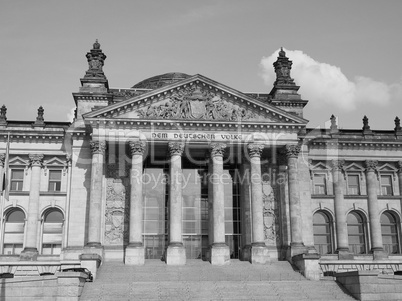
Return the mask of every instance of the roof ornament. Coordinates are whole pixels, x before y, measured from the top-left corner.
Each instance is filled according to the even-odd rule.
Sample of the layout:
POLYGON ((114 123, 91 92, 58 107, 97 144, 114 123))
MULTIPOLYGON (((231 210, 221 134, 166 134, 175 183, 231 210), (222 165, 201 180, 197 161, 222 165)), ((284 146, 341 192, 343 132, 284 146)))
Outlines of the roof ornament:
POLYGON ((370 126, 369 125, 367 116, 365 115, 362 120, 363 120, 363 128, 361 128, 365 131, 366 131, 370 130, 370 126))
POLYGON ((274 82, 274 86, 296 86, 293 79, 290 76, 290 74, 292 63, 286 56, 286 54, 282 47, 281 47, 277 61, 273 63, 276 75, 276 81, 274 82))
POLYGON ((397 115, 394 121, 395 123, 395 129, 394 127, 395 135, 398 137, 396 138, 402 137, 402 128, 400 124, 400 119, 397 115))
POLYGON ((337 118, 332 114, 330 118, 331 125, 330 126, 330 131, 332 132, 336 132, 338 129, 337 122, 337 118))
POLYGON ((42 106, 40 106, 37 111, 37 116, 36 120, 34 124, 36 126, 43 126, 44 124, 44 110, 42 106))
POLYGON ((104 54, 100 48, 100 45, 97 39, 93 45, 93 49, 89 50, 91 51, 86 54, 86 57, 88 62, 89 68, 84 77, 85 78, 100 78, 104 79, 106 78, 104 74, 102 69, 104 64, 104 60, 106 59, 106 55, 104 54))
POLYGON ((5 105, 3 105, 0 109, 0 124, 2 125, 6 125, 7 123, 7 116, 6 118, 7 109, 5 105))

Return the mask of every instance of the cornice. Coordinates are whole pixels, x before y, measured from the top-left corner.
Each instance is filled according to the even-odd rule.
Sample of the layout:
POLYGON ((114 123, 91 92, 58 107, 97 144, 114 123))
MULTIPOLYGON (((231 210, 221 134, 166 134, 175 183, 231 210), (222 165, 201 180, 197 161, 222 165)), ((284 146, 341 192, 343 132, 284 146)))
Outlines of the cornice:
POLYGON ((140 129, 151 127, 161 130, 182 128, 180 129, 200 129, 200 128, 213 130, 220 129, 228 131, 232 130, 235 131, 242 129, 253 131, 274 131, 281 132, 285 131, 294 133, 298 133, 305 126, 301 124, 277 123, 251 122, 233 122, 229 121, 225 122, 219 121, 194 121, 182 120, 184 121, 176 120, 151 120, 115 119, 108 119, 88 118, 87 121, 91 127, 107 127, 133 129, 133 128, 140 129))
MULTIPOLYGON (((61 133, 31 133, 27 132, 29 133, 11 133, 10 136, 10 141, 13 142, 19 142, 40 141, 52 143, 62 143, 66 135, 65 132, 61 133)), ((0 141, 7 141, 7 137, 9 136, 5 133, 0 133, 0 141)))
POLYGON ((321 141, 319 142, 310 142, 308 143, 311 148, 324 149, 332 148, 341 149, 367 150, 402 150, 402 142, 389 142, 385 141, 365 142, 367 141, 361 142, 329 142, 321 141))

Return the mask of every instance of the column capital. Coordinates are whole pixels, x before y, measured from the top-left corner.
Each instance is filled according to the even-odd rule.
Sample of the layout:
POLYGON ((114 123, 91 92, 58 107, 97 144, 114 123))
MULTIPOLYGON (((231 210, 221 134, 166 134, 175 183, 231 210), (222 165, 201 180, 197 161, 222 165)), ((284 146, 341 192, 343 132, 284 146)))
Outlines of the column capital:
POLYGON ((334 171, 341 171, 343 172, 344 170, 345 160, 341 159, 343 160, 332 160, 331 163, 333 172, 334 171))
POLYGON ((104 154, 104 153, 106 149, 106 142, 104 141, 92 141, 94 140, 90 141, 90 145, 92 153, 93 154, 104 154))
POLYGON ((5 162, 6 154, 2 153, 0 153, 0 167, 4 167, 5 166, 5 162))
POLYGON ((249 143, 247 146, 249 156, 251 157, 249 158, 256 157, 260 157, 264 148, 264 146, 263 144, 253 143, 249 143))
POLYGON ((288 144, 289 145, 285 145, 284 153, 288 159, 291 158, 297 158, 301 149, 300 145, 296 144, 295 145, 291 144, 292 145, 288 144))
POLYGON ((372 171, 376 171, 377 169, 378 161, 376 160, 366 160, 365 162, 366 170, 367 172, 372 171))
POLYGON ((144 155, 146 148, 146 142, 142 141, 129 141, 130 151, 131 149, 131 155, 144 155))
POLYGON ((172 156, 176 155, 181 156, 184 150, 184 144, 180 142, 169 142, 168 144, 168 148, 170 155, 171 156, 172 156))
POLYGON ((399 174, 400 173, 402 173, 402 161, 398 161, 397 164, 399 174))
POLYGON ((211 143, 210 146, 210 152, 212 157, 221 156, 223 156, 226 148, 228 146, 224 143, 211 143))
POLYGON ((31 167, 32 166, 41 166, 43 162, 44 155, 42 154, 29 154, 29 159, 31 167))

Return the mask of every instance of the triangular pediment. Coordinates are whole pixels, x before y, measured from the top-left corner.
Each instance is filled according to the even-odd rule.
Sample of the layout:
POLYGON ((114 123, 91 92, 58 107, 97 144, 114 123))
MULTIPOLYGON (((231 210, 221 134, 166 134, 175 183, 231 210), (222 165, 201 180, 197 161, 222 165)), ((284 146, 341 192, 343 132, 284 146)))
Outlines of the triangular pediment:
POLYGON ((387 163, 383 164, 384 165, 378 167, 377 170, 381 172, 394 172, 394 173, 398 171, 398 169, 390 164, 388 163, 387 163))
POLYGON ((44 164, 44 165, 49 166, 65 166, 66 164, 66 162, 61 160, 60 158, 54 157, 50 159, 45 161, 44 164))
POLYGON ((96 119, 151 120, 220 122, 229 122, 290 124, 305 125, 308 121, 295 115, 282 110, 274 106, 256 99, 238 91, 200 75, 194 75, 194 76, 166 86, 159 88, 120 102, 95 110, 83 115, 84 119, 96 119))
POLYGON ((29 161, 27 160, 25 160, 18 156, 15 157, 9 160, 9 165, 25 165, 23 166, 29 165, 29 161))
POLYGON ((322 162, 318 162, 318 163, 314 165, 310 165, 310 169, 316 171, 330 171, 331 169, 331 167, 327 165, 322 162))
POLYGON ((348 165, 346 165, 344 169, 347 171, 356 171, 361 172, 365 171, 365 168, 353 162, 354 163, 352 163, 348 165))

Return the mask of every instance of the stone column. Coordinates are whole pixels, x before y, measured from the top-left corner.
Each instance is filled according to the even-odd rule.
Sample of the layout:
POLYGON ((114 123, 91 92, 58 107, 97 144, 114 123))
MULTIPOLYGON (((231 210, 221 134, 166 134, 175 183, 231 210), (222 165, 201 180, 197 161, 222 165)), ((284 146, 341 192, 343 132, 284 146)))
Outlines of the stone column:
POLYGON ((29 197, 28 211, 28 215, 25 230, 26 228, 26 238, 24 250, 21 252, 20 259, 23 260, 37 260, 38 250, 37 248, 38 240, 39 207, 40 187, 41 170, 44 156, 43 154, 29 154, 29 157, 31 169, 31 177, 29 197))
POLYGON ((92 152, 91 182, 90 189, 89 215, 88 228, 88 241, 85 247, 94 248, 101 248, 101 234, 102 206, 102 196, 103 184, 102 186, 103 179, 104 155, 106 148, 106 141, 91 141, 90 145, 92 152))
POLYGON ((366 160, 365 164, 366 166, 366 179, 367 185, 368 205, 368 209, 370 225, 371 251, 374 255, 374 259, 379 259, 384 257, 381 227, 379 210, 378 205, 378 196, 377 198, 378 190, 378 184, 376 172, 378 161, 374 160, 366 160))
POLYGON ((344 165, 344 160, 332 160, 333 185, 335 198, 334 202, 335 210, 337 244, 337 248, 336 251, 338 254, 339 259, 351 259, 351 254, 349 254, 347 223, 345 207, 344 195, 343 191, 344 185, 344 175, 343 171, 344 165))
POLYGON ((125 264, 130 265, 143 265, 145 262, 145 253, 142 234, 143 210, 143 189, 142 191, 143 183, 142 179, 143 173, 143 161, 146 148, 146 143, 142 141, 129 141, 129 145, 131 150, 132 159, 131 166, 130 184, 131 182, 130 197, 129 244, 126 249, 125 258, 125 264))
POLYGON ((398 161, 398 174, 399 184, 399 188, 400 196, 402 196, 402 161, 398 161))
POLYGON ((251 263, 266 264, 269 260, 269 256, 268 249, 265 244, 264 237, 263 203, 263 198, 261 176, 261 154, 264 148, 263 144, 250 143, 248 146, 248 152, 250 161, 251 173, 251 201, 252 223, 252 233, 251 256, 250 261, 251 263))
POLYGON ((169 243, 166 255, 166 263, 170 265, 184 265, 186 262, 186 255, 182 240, 182 170, 181 157, 184 150, 184 144, 177 142, 169 142, 168 146, 171 160, 170 159, 169 198, 169 243))
POLYGON ((242 161, 241 170, 241 199, 241 207, 242 219, 241 223, 242 243, 242 255, 241 259, 244 261, 251 261, 251 238, 252 231, 251 222, 251 200, 250 177, 250 162, 244 157, 242 161))
POLYGON ((223 171, 223 157, 226 146, 224 143, 211 143, 210 148, 211 148, 212 170, 212 175, 209 177, 212 184, 212 193, 213 215, 213 242, 211 250, 211 256, 210 263, 216 265, 222 265, 230 263, 230 250, 225 241, 225 225, 224 202, 224 194, 223 171))
POLYGON ((302 230, 301 210, 299 190, 298 173, 298 155, 300 151, 300 145, 285 145, 285 154, 287 158, 288 172, 288 180, 289 198, 291 233, 290 253, 290 257, 300 254, 304 253, 306 249, 303 242, 302 235, 302 230))

